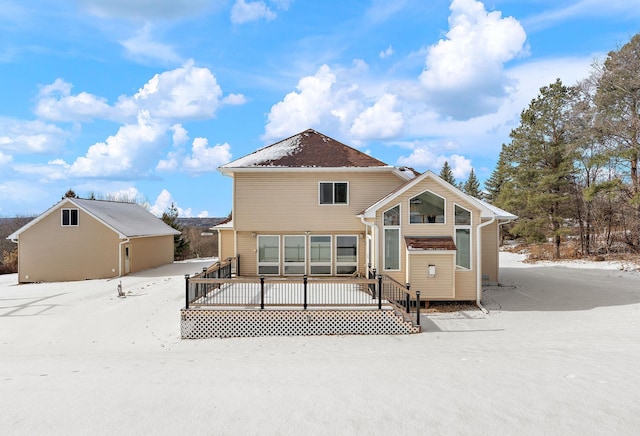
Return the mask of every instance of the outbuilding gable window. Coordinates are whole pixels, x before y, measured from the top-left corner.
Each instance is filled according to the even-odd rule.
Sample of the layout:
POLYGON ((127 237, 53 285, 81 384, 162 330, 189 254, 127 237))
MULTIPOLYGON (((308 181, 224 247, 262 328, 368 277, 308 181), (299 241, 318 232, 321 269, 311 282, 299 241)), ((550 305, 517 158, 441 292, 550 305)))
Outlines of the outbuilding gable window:
POLYGON ((61 226, 79 226, 79 213, 78 209, 62 209, 61 218, 61 226))
POLYGON ((319 203, 323 205, 332 204, 348 204, 348 182, 319 182, 319 203))

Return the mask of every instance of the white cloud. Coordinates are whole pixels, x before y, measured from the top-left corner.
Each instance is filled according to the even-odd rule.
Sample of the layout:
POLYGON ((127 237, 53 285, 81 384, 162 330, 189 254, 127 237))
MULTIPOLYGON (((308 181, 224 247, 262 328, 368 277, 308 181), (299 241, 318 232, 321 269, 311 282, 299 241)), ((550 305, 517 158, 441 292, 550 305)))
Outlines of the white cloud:
POLYGON ((69 170, 70 174, 77 177, 110 177, 115 176, 136 178, 147 176, 144 169, 149 166, 144 164, 150 159, 151 152, 166 139, 167 126, 158 123, 152 120, 147 112, 141 111, 136 124, 129 124, 121 126, 116 134, 107 138, 106 142, 100 142, 90 146, 85 156, 77 158, 69 170), (136 168, 140 173, 132 173, 136 168))
POLYGON ((188 131, 180 124, 176 124, 171 127, 171 129, 173 132, 172 138, 174 146, 179 146, 184 144, 189 140, 188 131))
POLYGON ((379 53, 379 57, 382 59, 384 59, 393 55, 394 51, 392 46, 391 45, 386 49, 384 50, 379 53))
MULTIPOLYGON (((155 75, 135 94, 131 96, 121 95, 113 105, 109 105, 106 99, 87 93, 71 94, 72 85, 59 78, 51 84, 44 86, 40 90, 36 104, 36 112, 41 118, 56 121, 88 121, 92 119, 100 119, 123 122, 134 122, 141 111, 147 111, 152 118, 172 121, 188 119, 205 119, 214 117, 221 104, 222 91, 213 73, 207 68, 197 67, 191 59, 181 67, 155 75)), ((238 97, 233 94, 232 100, 238 101, 238 97)))
POLYGON ((143 195, 141 194, 137 188, 131 186, 127 187, 121 188, 107 192, 106 196, 109 200, 116 201, 125 201, 129 202, 133 201, 144 206, 148 206, 143 195))
POLYGON ((327 65, 322 65, 314 76, 307 76, 300 79, 297 88, 298 92, 292 92, 286 95, 283 100, 272 107, 268 117, 268 122, 265 128, 265 139, 283 138, 290 134, 318 125, 323 114, 329 113, 333 109, 331 88, 336 81, 336 76, 327 65))
POLYGON ((134 60, 158 60, 167 63, 174 63, 181 62, 181 58, 176 52, 174 46, 158 42, 153 39, 151 33, 151 25, 147 22, 136 34, 134 37, 124 40, 119 41, 121 45, 125 48, 134 60))
POLYGON ((5 154, 0 151, 0 166, 6 165, 6 164, 10 163, 13 159, 11 155, 9 155, 5 154))
POLYGON ((222 144, 218 144, 212 147, 208 147, 208 139, 199 137, 193 140, 191 152, 191 156, 185 156, 185 152, 181 148, 175 151, 169 152, 166 159, 160 160, 156 167, 157 171, 173 172, 181 170, 186 172, 192 175, 196 175, 208 172, 215 172, 219 166, 230 161, 232 156, 230 152, 230 145, 226 143, 222 144))
POLYGON ((231 160, 230 145, 226 143, 216 145, 212 147, 207 147, 208 143, 207 139, 203 138, 195 138, 192 145, 192 155, 184 160, 183 166, 186 171, 193 174, 216 171, 219 166, 231 160))
MULTIPOLYGON (((178 202, 174 199, 172 195, 167 189, 163 189, 156 199, 153 205, 149 205, 149 211, 153 214, 159 217, 170 208, 171 204, 175 206, 178 212, 178 217, 193 217, 193 213, 191 208, 184 209, 178 206, 178 202)), ((198 214, 200 217, 203 213, 205 217, 209 215, 207 211, 203 211, 198 214)))
POLYGON ((245 0, 236 0, 231 11, 231 21, 235 24, 241 24, 262 19, 271 20, 275 19, 278 16, 262 1, 253 1, 245 2, 245 0))
POLYGON ((5 151, 17 154, 42 153, 54 151, 62 145, 68 137, 69 133, 52 124, 47 123, 39 120, 32 121, 28 121, 0 118, 0 151, 5 151))
POLYGON ((244 95, 231 93, 222 100, 223 105, 224 104, 231 105, 241 105, 246 103, 246 98, 244 95))
POLYGON ((55 121, 89 121, 95 118, 111 118, 110 113, 112 109, 104 98, 98 97, 88 93, 84 92, 75 95, 71 95, 72 84, 66 82, 58 77, 52 84, 46 85, 41 87, 39 92, 35 110, 36 115, 43 119, 55 121))
POLYGON ((623 17, 640 17, 640 9, 636 2, 627 0, 579 0, 570 4, 566 4, 562 2, 558 2, 558 7, 554 9, 547 9, 543 12, 523 20, 523 22, 528 29, 538 30, 540 29, 554 26, 568 19, 575 19, 578 17, 600 17, 604 16, 623 17))
POLYGON ((463 119, 494 111, 500 104, 507 93, 506 88, 511 85, 503 70, 503 64, 525 52, 526 33, 518 21, 512 17, 502 18, 500 11, 487 12, 481 2, 474 0, 453 0, 450 7, 449 28, 445 39, 430 47, 426 61, 426 68, 419 78, 426 92, 427 100, 445 116, 463 119))
POLYGON ((403 113, 394 110, 398 104, 396 95, 384 94, 374 105, 361 112, 353 123, 350 130, 351 135, 355 138, 364 140, 377 139, 389 139, 398 135, 402 132, 404 125, 403 113))
POLYGON ((398 159, 397 164, 403 166, 407 166, 419 169, 429 169, 438 175, 446 160, 451 168, 455 178, 459 180, 466 179, 472 167, 470 159, 458 154, 440 154, 434 151, 455 147, 450 144, 416 143, 411 153, 408 157, 402 156, 398 159))
MULTIPOLYGON (((313 76, 307 76, 300 79, 297 86, 297 91, 287 94, 284 99, 273 106, 268 115, 268 120, 263 137, 264 140, 280 139, 308 128, 317 128, 329 134, 333 132, 339 132, 344 136, 348 135, 351 125, 358 115, 364 110, 363 97, 357 84, 353 83, 348 76, 354 74, 354 70, 343 70, 337 73, 333 72, 327 65, 322 65, 313 76)), ((353 67, 359 72, 362 68, 362 63, 356 62, 353 67)))
MULTIPOLYGON (((101 142, 91 145, 83 156, 77 158, 70 164, 60 165, 60 161, 53 161, 46 165, 21 165, 17 171, 39 174, 46 180, 55 180, 65 177, 88 178, 143 178, 148 176, 170 136, 175 150, 168 153, 167 158, 157 163, 156 170, 173 171, 183 169, 191 173, 200 173, 210 170, 205 166, 228 161, 228 145, 206 147, 206 138, 194 142, 193 155, 185 158, 184 145, 189 140, 188 131, 182 126, 183 121, 212 118, 222 103, 222 91, 210 69, 195 67, 192 60, 181 67, 155 75, 132 96, 120 96, 112 106, 104 99, 87 93, 71 94, 72 85, 60 79, 42 87, 38 95, 37 112, 41 117, 58 121, 72 121, 98 119, 122 122, 116 133, 101 142)), ((62 137, 64 132, 58 128, 40 121, 29 123, 13 123, 0 121, 0 151, 12 151, 26 148, 30 152, 47 151, 53 148, 55 135, 62 137), (39 131, 29 136, 30 129, 39 131)), ((244 97, 238 94, 230 94, 225 102, 229 104, 242 104, 244 97)))
MULTIPOLYGON (((0 181, 0 199, 6 200, 20 204, 24 208, 26 204, 33 204, 42 198, 46 198, 50 193, 39 184, 34 183, 31 181, 23 181, 11 180, 9 181, 0 181)), ((5 212, 1 206, 0 207, 0 211, 5 212)), ((5 202, 4 202, 0 202, 0 205, 5 202)))
POLYGON ((132 98, 122 98, 117 102, 117 107, 127 111, 135 110, 136 114, 139 110, 147 110, 152 117, 171 120, 184 119, 203 119, 212 118, 220 105, 220 99, 222 95, 222 91, 215 77, 208 68, 195 67, 193 61, 189 61, 179 68, 154 75, 132 98))
POLYGON ((139 20, 164 19, 173 19, 200 14, 210 9, 212 5, 220 2, 209 0, 78 0, 80 4, 88 13, 103 18, 115 18, 139 20))
POLYGON ((149 211, 153 214, 159 217, 170 207, 172 203, 176 204, 175 203, 171 194, 167 189, 163 189, 156 199, 153 205, 150 206, 149 211))

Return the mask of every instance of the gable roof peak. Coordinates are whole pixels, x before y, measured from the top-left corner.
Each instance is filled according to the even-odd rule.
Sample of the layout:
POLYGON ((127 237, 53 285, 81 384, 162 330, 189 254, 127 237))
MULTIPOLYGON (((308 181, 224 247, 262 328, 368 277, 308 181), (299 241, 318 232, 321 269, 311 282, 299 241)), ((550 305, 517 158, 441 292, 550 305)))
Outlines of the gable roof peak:
POLYGON ((221 171, 226 172, 236 168, 338 168, 361 167, 388 167, 387 164, 343 143, 336 140, 313 129, 308 129, 299 133, 272 144, 220 167, 221 171))

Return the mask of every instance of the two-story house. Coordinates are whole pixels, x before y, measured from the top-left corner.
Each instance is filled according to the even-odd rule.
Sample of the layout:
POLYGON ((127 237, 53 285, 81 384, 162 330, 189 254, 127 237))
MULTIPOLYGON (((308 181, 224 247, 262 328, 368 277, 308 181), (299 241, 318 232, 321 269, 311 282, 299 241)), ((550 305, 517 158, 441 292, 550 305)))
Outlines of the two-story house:
POLYGON ((422 300, 474 300, 480 302, 483 283, 497 283, 499 225, 517 217, 465 194, 430 171, 420 174, 409 168, 392 166, 313 130, 307 130, 219 167, 219 171, 233 178, 233 200, 232 219, 218 226, 220 258, 241 257, 241 276, 348 276, 367 273, 368 267, 421 291, 422 300))

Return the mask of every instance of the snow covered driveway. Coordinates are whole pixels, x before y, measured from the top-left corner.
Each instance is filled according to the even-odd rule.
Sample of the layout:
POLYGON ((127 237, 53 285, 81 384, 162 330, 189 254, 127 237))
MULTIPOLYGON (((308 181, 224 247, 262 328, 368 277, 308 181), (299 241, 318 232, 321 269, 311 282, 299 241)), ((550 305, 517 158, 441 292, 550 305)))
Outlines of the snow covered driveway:
POLYGON ((179 339, 179 310, 184 304, 184 273, 202 271, 202 263, 182 263, 121 278, 127 298, 117 298, 117 279, 53 284, 15 285, 16 275, 0 276, 0 430, 6 435, 105 434, 232 434, 370 434, 532 434, 637 434, 640 421, 640 275, 586 263, 575 269, 564 266, 530 266, 518 262, 517 255, 503 253, 502 285, 485 291, 485 304, 491 312, 488 316, 477 310, 423 316, 424 334, 403 336, 291 337, 183 341, 179 339))

